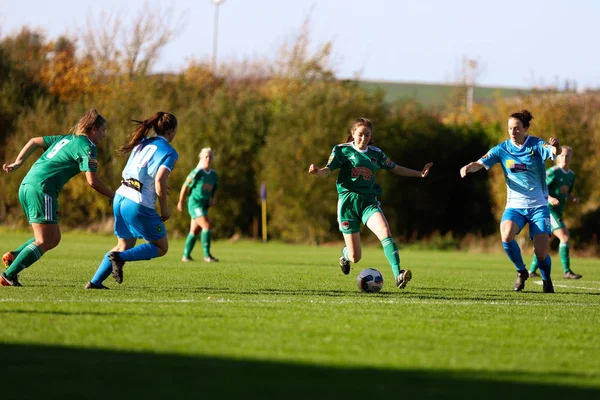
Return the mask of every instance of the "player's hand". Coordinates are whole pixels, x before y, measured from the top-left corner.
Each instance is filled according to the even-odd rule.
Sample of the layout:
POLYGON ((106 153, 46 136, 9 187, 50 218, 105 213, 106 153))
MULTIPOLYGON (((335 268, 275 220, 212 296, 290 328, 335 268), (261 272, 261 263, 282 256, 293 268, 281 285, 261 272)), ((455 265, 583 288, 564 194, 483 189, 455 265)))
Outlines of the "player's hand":
POLYGON ((161 217, 160 217, 163 222, 169 219, 171 215, 171 211, 169 207, 167 207, 166 210, 162 210, 161 213, 161 217))
POLYGON ((550 205, 554 206, 558 206, 560 204, 559 200, 553 197, 548 197, 548 201, 550 204, 550 205))
POLYGON ((579 203, 579 198, 574 196, 572 196, 571 199, 573 203, 579 203))
POLYGON ((309 167, 309 174, 318 174, 319 169, 315 164, 311 164, 309 167))
POLYGON ((19 168, 22 164, 17 162, 13 162, 15 163, 5 164, 3 164, 3 170, 8 173, 13 172, 19 168))
POLYGON ((559 140, 555 137, 551 137, 548 142, 551 146, 556 147, 560 145, 560 144, 559 140))
POLYGON ((461 178, 467 177, 466 176, 468 172, 467 169, 468 165, 463 166, 460 170, 460 174, 461 178))
POLYGON ((429 171, 433 165, 433 162, 430 162, 426 164, 421 172, 421 177, 424 178, 428 175, 429 171))

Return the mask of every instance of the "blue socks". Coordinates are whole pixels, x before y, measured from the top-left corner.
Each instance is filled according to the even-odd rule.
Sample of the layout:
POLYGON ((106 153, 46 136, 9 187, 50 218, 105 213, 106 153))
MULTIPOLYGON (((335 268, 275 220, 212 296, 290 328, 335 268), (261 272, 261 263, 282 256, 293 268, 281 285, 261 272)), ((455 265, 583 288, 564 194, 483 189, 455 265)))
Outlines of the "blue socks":
POLYGON ((546 281, 547 280, 551 280, 551 259, 550 255, 548 255, 545 260, 542 261, 538 260, 538 266, 541 274, 542 280, 546 281))
MULTIPOLYGON (((147 260, 158 257, 158 247, 150 243, 140 245, 119 253, 119 254, 124 261, 130 261, 147 260)), ((106 253, 90 283, 97 285, 101 285, 106 278, 112 273, 112 265, 108 257, 110 252, 106 253)))
MULTIPOLYGON (((511 242, 502 242, 505 251, 508 257, 513 263, 518 271, 522 271, 526 270, 525 265, 523 261, 521 251, 516 241, 512 240, 511 242)), ((541 264, 540 267, 541 269, 541 264)))
POLYGON ((106 278, 111 274, 112 270, 112 266, 108 256, 110 252, 107 252, 101 262, 94 276, 91 281, 92 284, 99 286, 103 283, 106 278))

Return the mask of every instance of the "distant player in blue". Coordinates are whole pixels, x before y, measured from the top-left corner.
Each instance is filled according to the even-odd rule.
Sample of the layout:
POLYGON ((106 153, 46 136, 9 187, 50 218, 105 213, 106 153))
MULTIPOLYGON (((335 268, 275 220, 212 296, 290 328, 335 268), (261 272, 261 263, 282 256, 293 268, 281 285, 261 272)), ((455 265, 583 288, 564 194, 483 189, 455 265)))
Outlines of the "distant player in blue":
POLYGON ((151 259, 165 255, 168 250, 168 241, 164 222, 172 215, 168 205, 167 182, 170 174, 178 158, 178 154, 170 144, 175 137, 178 123, 173 114, 159 112, 145 121, 134 121, 139 125, 131 135, 129 143, 119 149, 122 154, 131 153, 126 166, 123 171, 121 185, 116 193, 113 206, 115 222, 114 229, 119 243, 105 255, 92 280, 85 285, 85 289, 107 289, 102 283, 111 273, 118 283, 123 282, 123 266, 125 262, 151 259), (154 210, 157 196, 160 204, 160 215, 154 210), (138 238, 143 238, 147 243, 134 247, 138 238), (147 137, 149 131, 155 131, 155 136, 147 137))
POLYGON ((528 135, 528 130, 533 117, 529 111, 523 110, 510 115, 508 122, 509 139, 494 147, 480 159, 461 168, 460 175, 464 178, 468 173, 472 173, 484 168, 488 169, 496 163, 501 163, 507 186, 507 204, 500 225, 501 234, 504 250, 517 269, 517 278, 514 285, 514 291, 522 291, 529 275, 522 258, 521 251, 514 237, 522 230, 525 224, 529 224, 530 237, 534 243, 534 251, 538 260, 543 282, 543 290, 546 294, 554 292, 550 274, 551 270, 551 259, 548 253, 551 230, 548 203, 548 190, 546 182, 545 160, 554 159, 561 151, 559 140, 553 137, 549 139, 549 144, 539 138, 528 135))

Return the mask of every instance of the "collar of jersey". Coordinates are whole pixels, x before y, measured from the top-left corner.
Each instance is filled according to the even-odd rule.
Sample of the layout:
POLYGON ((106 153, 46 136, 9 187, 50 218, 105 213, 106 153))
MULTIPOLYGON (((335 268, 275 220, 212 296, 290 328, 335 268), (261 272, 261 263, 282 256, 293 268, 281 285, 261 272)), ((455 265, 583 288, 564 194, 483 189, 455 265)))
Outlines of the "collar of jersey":
POLYGON ((356 150, 362 153, 366 153, 368 150, 369 146, 367 144, 367 148, 365 150, 361 150, 358 148, 356 146, 354 142, 352 142, 352 147, 356 150))
POLYGON ((510 143, 512 144, 519 149, 522 149, 525 145, 531 136, 529 135, 527 135, 522 145, 519 145, 513 142, 509 138, 510 143))

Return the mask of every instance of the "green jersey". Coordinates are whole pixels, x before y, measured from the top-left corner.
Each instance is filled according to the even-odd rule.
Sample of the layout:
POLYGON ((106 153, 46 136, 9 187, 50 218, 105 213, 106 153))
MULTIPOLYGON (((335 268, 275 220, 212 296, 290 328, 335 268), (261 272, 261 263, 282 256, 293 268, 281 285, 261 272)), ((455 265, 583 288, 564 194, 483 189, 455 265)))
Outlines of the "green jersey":
POLYGON ((200 168, 196 168, 191 171, 186 179, 185 183, 190 189, 190 196, 188 201, 203 205, 207 205, 214 194, 218 187, 218 174, 212 169, 207 171, 200 168))
POLYGON ((572 192, 575 180, 575 173, 571 170, 566 171, 557 166, 555 166, 548 169, 546 175, 546 180, 549 195, 559 200, 560 204, 556 206, 549 205, 551 211, 557 212, 562 215, 566 203, 567 197, 572 192))
POLYGON ((375 183, 375 172, 380 169, 391 170, 397 165, 388 158, 382 150, 376 147, 369 145, 366 150, 359 150, 352 142, 336 145, 333 149, 330 157, 326 166, 331 170, 340 169, 336 182, 337 191, 340 194, 347 192, 352 192, 363 195, 381 196, 381 187, 375 183))
POLYGON ((97 149, 95 144, 85 135, 70 135, 45 136, 43 138, 46 149, 42 155, 33 165, 21 183, 35 186, 41 189, 49 195, 57 197, 65 183, 80 172, 86 171, 93 172, 97 172, 97 149))

